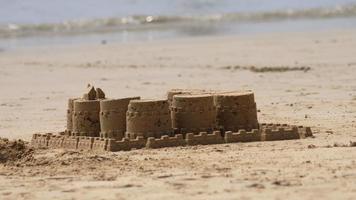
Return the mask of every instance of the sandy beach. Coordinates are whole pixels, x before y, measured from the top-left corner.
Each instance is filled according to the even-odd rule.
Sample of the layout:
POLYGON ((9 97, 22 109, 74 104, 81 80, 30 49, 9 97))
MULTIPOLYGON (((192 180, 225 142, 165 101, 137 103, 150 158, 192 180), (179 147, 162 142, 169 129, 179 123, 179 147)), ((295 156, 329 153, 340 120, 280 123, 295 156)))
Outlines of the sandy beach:
POLYGON ((301 140, 228 144, 146 150, 98 154, 78 151, 54 150, 35 150, 30 160, 22 159, 12 163, 0 164, 0 199, 216 199, 252 199, 256 198, 273 199, 354 199, 356 195, 356 148, 349 144, 356 141, 356 30, 342 30, 289 33, 279 33, 164 40, 149 42, 135 42, 123 44, 69 45, 50 47, 35 47, 0 51, 0 136, 4 138, 30 140, 32 134, 38 132, 56 132, 65 130, 66 99, 81 95, 88 82, 102 88, 109 97, 116 98, 137 95, 147 98, 164 97, 167 90, 173 88, 192 88, 228 90, 253 89, 259 111, 258 116, 260 122, 284 123, 311 126, 315 137, 301 140), (257 72, 252 69, 262 69, 268 67, 266 72, 257 72), (272 71, 282 67, 288 71, 272 71))

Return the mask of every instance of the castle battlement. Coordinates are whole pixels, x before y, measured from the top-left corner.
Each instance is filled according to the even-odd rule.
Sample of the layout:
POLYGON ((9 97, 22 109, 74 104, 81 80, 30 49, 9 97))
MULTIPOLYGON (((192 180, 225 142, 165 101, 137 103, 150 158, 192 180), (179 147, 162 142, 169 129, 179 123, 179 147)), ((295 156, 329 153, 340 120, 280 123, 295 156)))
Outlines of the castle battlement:
POLYGON ((220 131, 215 131, 210 134, 206 132, 200 132, 200 133, 195 135, 192 133, 187 133, 186 136, 186 143, 191 146, 194 145, 201 145, 216 144, 220 144, 224 142, 222 137, 220 131))
POLYGON ((186 141, 184 139, 182 134, 178 134, 170 138, 168 135, 165 135, 160 138, 157 138, 151 137, 147 139, 146 148, 158 148, 169 147, 184 146, 186 145, 186 141))
POLYGON ((224 139, 226 143, 246 142, 262 141, 261 138, 261 131, 260 131, 256 129, 251 130, 253 131, 240 130, 237 132, 228 131, 226 132, 225 133, 224 139))

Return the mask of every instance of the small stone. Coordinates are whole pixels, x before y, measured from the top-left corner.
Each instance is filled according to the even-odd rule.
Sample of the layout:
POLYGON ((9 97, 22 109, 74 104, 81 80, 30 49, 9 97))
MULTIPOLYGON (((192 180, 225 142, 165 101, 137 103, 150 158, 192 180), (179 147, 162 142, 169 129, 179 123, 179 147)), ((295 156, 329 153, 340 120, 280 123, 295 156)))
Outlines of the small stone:
POLYGON ((248 185, 248 187, 253 188, 263 189, 266 187, 262 184, 258 183, 254 183, 250 185, 248 185))

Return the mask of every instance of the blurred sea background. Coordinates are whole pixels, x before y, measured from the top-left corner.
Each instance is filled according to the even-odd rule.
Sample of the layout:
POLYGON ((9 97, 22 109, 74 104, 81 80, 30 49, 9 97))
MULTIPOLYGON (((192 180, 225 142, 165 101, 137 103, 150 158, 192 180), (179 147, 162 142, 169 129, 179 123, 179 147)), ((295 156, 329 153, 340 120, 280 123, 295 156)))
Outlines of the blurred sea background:
POLYGON ((195 37, 221 35, 256 34, 274 32, 292 32, 318 30, 331 30, 356 28, 356 0, 99 0, 0 0, 0 50, 11 49, 15 48, 48 45, 88 43, 104 43, 160 40, 161 39, 195 37))

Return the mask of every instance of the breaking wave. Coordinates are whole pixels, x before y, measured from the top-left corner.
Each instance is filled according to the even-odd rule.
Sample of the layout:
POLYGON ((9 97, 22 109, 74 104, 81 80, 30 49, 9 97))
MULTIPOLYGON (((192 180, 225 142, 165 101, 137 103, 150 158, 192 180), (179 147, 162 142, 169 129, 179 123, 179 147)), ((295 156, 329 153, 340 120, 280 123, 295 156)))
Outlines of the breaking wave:
POLYGON ((36 35, 71 34, 94 33, 106 32, 123 30, 127 30, 131 31, 138 30, 157 29, 182 24, 205 23, 211 23, 228 22, 237 23, 273 21, 284 20, 307 19, 319 19, 345 17, 356 17, 356 4, 348 4, 348 5, 325 8, 312 8, 301 10, 285 10, 264 12, 242 13, 234 13, 207 15, 201 15, 195 16, 191 15, 179 16, 150 16, 138 15, 125 17, 82 20, 67 21, 60 23, 27 24, 10 24, 0 25, 0 38, 21 37, 36 35))

